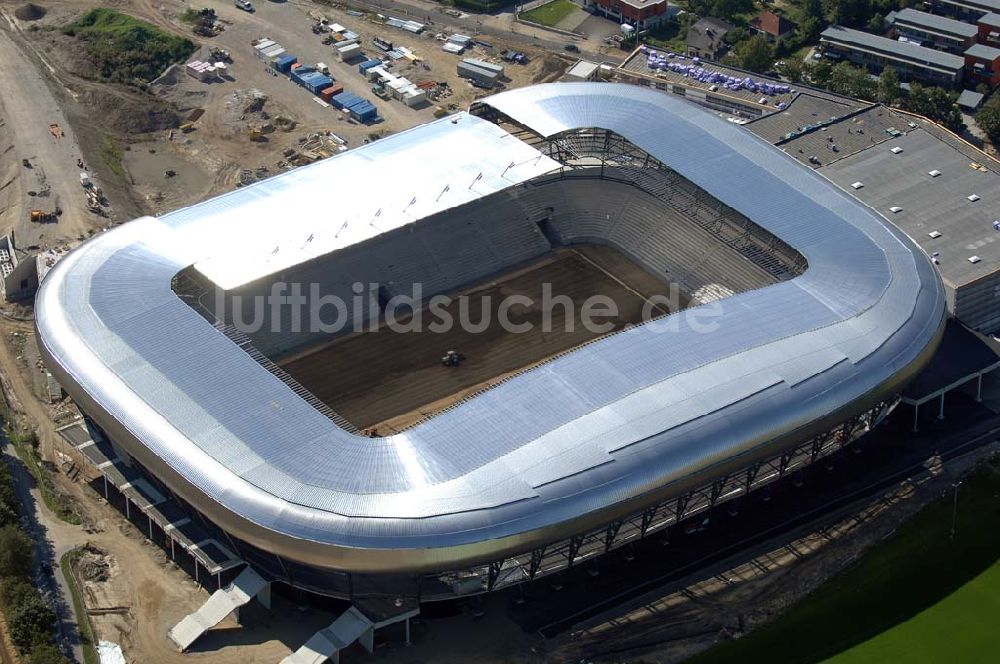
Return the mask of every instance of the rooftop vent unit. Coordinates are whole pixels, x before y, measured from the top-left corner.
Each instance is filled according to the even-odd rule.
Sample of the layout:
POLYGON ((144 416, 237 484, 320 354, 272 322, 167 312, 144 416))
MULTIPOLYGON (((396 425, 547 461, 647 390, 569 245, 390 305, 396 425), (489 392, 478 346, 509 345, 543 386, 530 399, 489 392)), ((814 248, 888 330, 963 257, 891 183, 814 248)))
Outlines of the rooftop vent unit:
POLYGON ((852 188, 856 190, 863 188, 864 186, 863 182, 859 181, 852 183, 852 188))
POLYGON ((979 196, 975 194, 972 194, 967 197, 968 201, 975 202, 981 199, 979 196))
POLYGON ((936 230, 929 232, 928 235, 931 239, 936 239, 942 236, 942 233, 936 230))
POLYGON ((903 148, 897 146, 890 149, 893 154, 898 154, 902 152, 903 152, 903 148))
POLYGON ((976 255, 973 255, 967 259, 970 263, 975 264, 981 261, 980 257, 976 255))
POLYGON ((898 213, 900 212, 904 209, 898 206, 893 206, 889 208, 892 213, 898 213))
POLYGON ((941 175, 941 171, 935 169, 928 172, 928 174, 932 177, 937 177, 941 175))

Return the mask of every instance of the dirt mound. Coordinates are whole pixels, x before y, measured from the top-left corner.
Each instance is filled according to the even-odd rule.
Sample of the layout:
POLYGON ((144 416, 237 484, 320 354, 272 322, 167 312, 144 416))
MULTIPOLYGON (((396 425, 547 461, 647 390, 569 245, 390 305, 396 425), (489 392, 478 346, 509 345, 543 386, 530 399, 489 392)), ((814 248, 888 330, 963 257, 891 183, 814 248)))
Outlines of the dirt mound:
POLYGON ((151 132, 179 126, 182 119, 175 106, 161 99, 146 95, 121 92, 109 94, 109 90, 89 89, 83 91, 79 97, 82 103, 94 112, 95 117, 100 117, 102 128, 126 134, 135 134, 151 132))
POLYGON ((16 9, 15 14, 16 18, 23 21, 32 21, 41 19, 46 15, 47 11, 43 6, 37 5, 32 3, 28 3, 16 9))
POLYGON ((110 576, 110 564, 105 552, 91 545, 89 545, 82 550, 76 562, 76 570, 80 577, 91 582, 103 582, 108 580, 110 576))

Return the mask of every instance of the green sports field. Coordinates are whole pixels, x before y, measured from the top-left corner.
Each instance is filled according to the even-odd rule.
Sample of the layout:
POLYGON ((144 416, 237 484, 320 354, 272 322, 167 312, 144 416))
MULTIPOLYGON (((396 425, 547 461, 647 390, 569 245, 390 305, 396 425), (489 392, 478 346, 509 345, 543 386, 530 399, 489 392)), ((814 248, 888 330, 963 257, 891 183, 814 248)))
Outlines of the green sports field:
POLYGON ((729 662, 833 662, 837 664, 915 662, 962 664, 1000 661, 1000 638, 1000 464, 994 461, 969 476, 959 489, 957 531, 954 541, 949 539, 952 515, 952 489, 901 526, 891 537, 868 552, 854 566, 825 584, 778 620, 738 640, 724 643, 692 661, 702 664, 729 662))
POLYGON ((936 604, 897 626, 828 660, 829 664, 849 664, 875 662, 905 662, 913 664, 951 662, 966 664, 996 662, 1000 657, 1000 630, 997 625, 1000 618, 1000 564, 996 563, 987 570, 936 604))

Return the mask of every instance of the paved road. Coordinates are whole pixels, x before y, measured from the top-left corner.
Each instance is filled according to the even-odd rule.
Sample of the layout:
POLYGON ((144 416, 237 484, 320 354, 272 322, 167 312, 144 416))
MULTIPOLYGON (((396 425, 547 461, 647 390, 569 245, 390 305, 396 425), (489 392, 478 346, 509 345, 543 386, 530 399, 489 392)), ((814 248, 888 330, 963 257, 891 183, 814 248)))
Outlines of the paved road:
POLYGON ((18 245, 23 248, 35 244, 50 246, 59 239, 74 239, 93 225, 91 214, 86 209, 85 195, 79 183, 79 169, 76 164, 82 155, 71 128, 36 65, 26 57, 14 40, 11 32, 15 23, 4 13, 0 19, 0 67, 0 109, 14 137, 14 149, 11 153, 17 160, 28 159, 33 168, 22 168, 20 180, 26 204, 17 214, 17 218, 8 227, 14 229, 18 245), (35 207, 51 212, 57 205, 64 211, 57 224, 31 224, 27 218, 28 208, 35 207), (58 124, 65 135, 57 139, 50 133, 49 124, 58 124), (47 186, 49 193, 45 196, 28 197, 27 191, 45 192, 47 186))

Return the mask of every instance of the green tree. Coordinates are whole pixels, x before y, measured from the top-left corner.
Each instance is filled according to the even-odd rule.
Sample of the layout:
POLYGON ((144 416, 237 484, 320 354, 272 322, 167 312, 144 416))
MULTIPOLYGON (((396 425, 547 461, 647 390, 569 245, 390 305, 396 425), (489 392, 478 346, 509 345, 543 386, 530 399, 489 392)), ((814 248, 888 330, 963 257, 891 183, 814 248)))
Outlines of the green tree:
POLYGON ((0 526, 4 526, 18 523, 18 501, 9 468, 6 463, 0 462, 0 526))
POLYGON ((901 106, 906 110, 926 117, 956 133, 962 132, 965 128, 961 113, 956 103, 954 94, 939 87, 927 87, 912 82, 909 94, 905 98, 901 106))
POLYGON ((825 58, 816 62, 809 70, 809 74, 810 78, 814 84, 820 87, 828 87, 832 78, 833 66, 831 62, 825 58))
POLYGON ((867 23, 867 28, 869 32, 876 34, 882 34, 884 27, 884 16, 880 13, 874 13, 867 23))
POLYGON ((47 643, 35 647, 28 658, 26 664, 70 664, 70 662, 53 644, 47 643))
POLYGON ((0 607, 8 611, 10 611, 28 601, 38 594, 34 586, 22 577, 7 577, 0 580, 0 607))
POLYGON ((798 58, 789 58, 783 62, 780 73, 794 83, 803 83, 808 81, 808 68, 805 62, 798 58))
POLYGON ((824 28, 824 22, 817 18, 809 16, 803 19, 799 24, 796 30, 796 37, 802 44, 806 44, 815 41, 819 34, 824 28))
POLYGON ((875 84, 864 69, 856 67, 845 61, 838 63, 833 67, 829 83, 829 88, 836 93, 868 100, 875 100, 875 84))
POLYGON ((803 18, 812 18, 825 23, 825 12, 824 12, 822 0, 805 0, 802 4, 801 10, 803 18))
POLYGON ((878 82, 877 97, 880 102, 887 105, 892 105, 902 96, 903 92, 898 76, 894 68, 890 66, 885 68, 880 75, 878 82))
POLYGON ((995 146, 1000 144, 1000 96, 994 95, 988 99, 978 111, 975 116, 975 122, 986 134, 989 139, 995 146))
POLYGON ((36 593, 33 597, 14 609, 9 615, 8 624, 11 640, 21 653, 30 652, 34 647, 48 642, 55 626, 55 615, 36 593))
POLYGON ((774 57, 773 48, 764 37, 758 35, 737 44, 733 51, 733 60, 739 67, 760 73, 767 71, 770 67, 774 57))
POLYGON ((0 577, 26 576, 30 573, 34 554, 32 542, 15 524, 9 524, 0 528, 0 577))
POLYGON ((831 23, 854 27, 863 26, 869 19, 871 15, 871 5, 870 0, 830 0, 828 13, 831 23))

